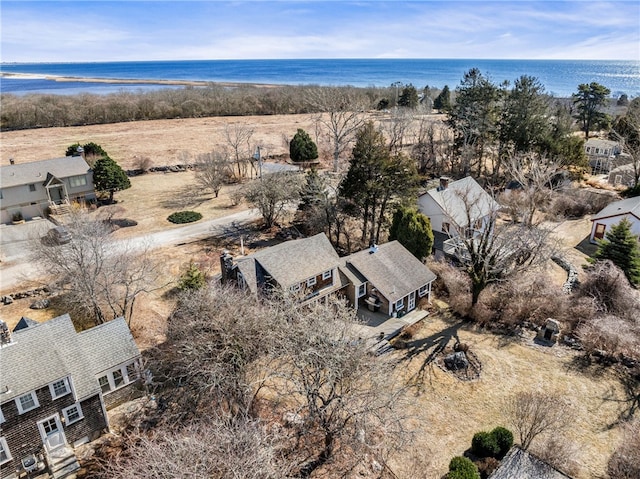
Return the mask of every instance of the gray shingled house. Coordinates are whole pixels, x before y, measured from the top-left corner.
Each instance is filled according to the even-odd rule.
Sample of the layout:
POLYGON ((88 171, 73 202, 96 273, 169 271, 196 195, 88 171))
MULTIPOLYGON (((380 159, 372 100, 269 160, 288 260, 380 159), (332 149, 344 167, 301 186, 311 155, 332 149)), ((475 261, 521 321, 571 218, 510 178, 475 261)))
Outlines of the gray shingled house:
POLYGON ((251 255, 234 260, 227 254, 222 255, 222 281, 234 280, 242 289, 247 289, 253 293, 260 291, 268 293, 276 289, 285 294, 302 294, 305 300, 321 298, 342 288, 338 269, 340 259, 324 232, 311 237, 289 241, 267 248, 251 255))
POLYGON ((45 459, 55 477, 64 477, 65 470, 77 465, 71 448, 97 438, 109 427, 106 409, 122 402, 132 395, 140 377, 140 354, 125 320, 120 318, 77 334, 69 315, 65 314, 44 323, 33 324, 25 321, 22 328, 4 336, 0 352, 0 478, 10 478, 35 467, 45 459), (61 451, 69 451, 73 460, 64 464, 61 470, 55 471, 52 467, 62 455, 61 451))
POLYGON ((430 299, 432 281, 436 280, 436 275, 403 246, 397 240, 364 250, 343 258, 343 262, 340 268, 341 273, 347 278, 346 285, 347 296, 351 304, 379 311, 388 315, 398 314, 402 315, 414 309, 419 299, 425 297, 430 299))
POLYGON ((73 202, 93 201, 96 197, 94 189, 92 170, 81 156, 59 158, 26 163, 14 164, 0 166, 0 222, 5 224, 11 222, 16 214, 27 220, 37 216, 44 217, 47 208, 55 209, 73 202))
POLYGON ((414 309, 420 297, 430 297, 431 284, 437 277, 396 240, 340 259, 325 234, 321 233, 312 237, 285 242, 265 249, 249 256, 234 259, 226 252, 221 257, 223 282, 231 281, 253 293, 267 292, 278 289, 286 294, 302 294, 303 301, 321 298, 329 294, 339 292, 347 297, 354 307, 366 307, 388 315, 405 313, 414 309))
POLYGON ((549 464, 529 452, 524 450, 515 445, 502 460, 500 464, 489 477, 489 479, 571 479, 571 477, 559 471, 549 464))

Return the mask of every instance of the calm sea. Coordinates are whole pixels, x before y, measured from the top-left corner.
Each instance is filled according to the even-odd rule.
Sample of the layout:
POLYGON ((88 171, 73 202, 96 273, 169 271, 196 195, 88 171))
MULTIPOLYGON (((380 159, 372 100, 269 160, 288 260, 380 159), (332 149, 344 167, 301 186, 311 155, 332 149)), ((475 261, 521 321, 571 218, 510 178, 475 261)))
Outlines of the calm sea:
POLYGON ((420 89, 426 85, 442 88, 445 84, 453 89, 459 84, 464 73, 475 66, 496 83, 506 80, 512 82, 524 74, 536 77, 545 85, 547 92, 560 97, 570 96, 581 83, 597 82, 608 87, 615 98, 624 92, 631 97, 640 96, 640 61, 496 60, 396 59, 365 59, 309 60, 240 60, 71 63, 1 64, 0 71, 32 74, 31 78, 19 79, 1 78, 0 92, 13 94, 40 93, 72 94, 83 93, 105 94, 125 90, 131 91, 168 88, 164 86, 139 84, 112 84, 81 82, 57 82, 44 79, 43 75, 54 75, 93 78, 122 79, 181 80, 303 85, 312 84, 325 85, 388 86, 395 82, 411 83, 420 89))

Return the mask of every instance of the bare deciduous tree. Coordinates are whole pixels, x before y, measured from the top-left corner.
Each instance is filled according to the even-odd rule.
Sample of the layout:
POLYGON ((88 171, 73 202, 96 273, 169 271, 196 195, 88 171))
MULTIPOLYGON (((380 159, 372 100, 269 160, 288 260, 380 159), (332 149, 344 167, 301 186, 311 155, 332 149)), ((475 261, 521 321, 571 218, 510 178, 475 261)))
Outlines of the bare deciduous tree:
POLYGON ((246 125, 235 123, 225 125, 224 134, 225 140, 231 149, 233 161, 236 164, 238 180, 247 176, 247 165, 250 161, 252 154, 251 139, 254 133, 253 129, 246 125))
POLYGON ((212 191, 217 199, 220 190, 224 184, 228 182, 233 176, 232 166, 229 160, 225 154, 217 151, 198 155, 197 159, 195 177, 198 184, 204 188, 212 191))
POLYGON ((611 479, 637 479, 640 475, 640 418, 635 420, 623 426, 622 440, 610 458, 607 465, 607 473, 611 479))
POLYGON ((161 275, 159 267, 148 250, 149 245, 138 245, 125 241, 116 241, 111 237, 112 225, 104 221, 90 217, 87 213, 76 211, 67 225, 73 239, 70 243, 63 245, 52 245, 46 240, 33 243, 33 257, 53 278, 55 285, 63 294, 69 310, 90 318, 96 325, 123 315, 131 326, 136 298, 142 293, 152 291, 160 286, 158 282, 161 275))
POLYGON ((244 196, 248 203, 259 209, 264 221, 266 227, 269 228, 274 225, 287 209, 287 207, 299 200, 299 196, 302 185, 301 179, 296 175, 284 172, 285 173, 274 173, 265 178, 253 181, 247 185, 244 190, 244 196))
POLYGON ((386 121, 381 122, 381 129, 389 141, 388 147, 390 152, 393 154, 399 154, 405 146, 405 140, 411 128, 415 118, 414 111, 407 108, 397 108, 392 110, 390 118, 386 121))
POLYGON ((569 406, 560 394, 538 391, 524 391, 514 394, 508 401, 506 407, 510 422, 519 438, 520 446, 525 450, 529 449, 535 439, 541 435, 561 430, 571 423, 571 415, 569 406))
POLYGON ((365 109, 363 103, 353 90, 342 88, 328 88, 317 88, 309 92, 309 101, 313 109, 322 113, 315 116, 315 121, 326 129, 333 152, 333 171, 338 172, 340 168, 340 156, 348 147, 358 129, 363 125, 364 117, 361 112, 365 109))

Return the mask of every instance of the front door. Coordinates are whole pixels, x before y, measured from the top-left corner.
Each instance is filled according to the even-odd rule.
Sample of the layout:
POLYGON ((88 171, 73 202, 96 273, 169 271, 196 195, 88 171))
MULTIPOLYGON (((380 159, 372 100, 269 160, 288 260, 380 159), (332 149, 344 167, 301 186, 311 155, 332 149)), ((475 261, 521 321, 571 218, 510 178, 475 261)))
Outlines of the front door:
POLYGON ((50 452, 66 444, 66 440, 59 415, 57 414, 37 423, 45 448, 50 452))
POLYGON ((414 309, 416 304, 416 294, 414 290, 413 292, 409 294, 408 302, 408 306, 407 311, 410 311, 414 309))

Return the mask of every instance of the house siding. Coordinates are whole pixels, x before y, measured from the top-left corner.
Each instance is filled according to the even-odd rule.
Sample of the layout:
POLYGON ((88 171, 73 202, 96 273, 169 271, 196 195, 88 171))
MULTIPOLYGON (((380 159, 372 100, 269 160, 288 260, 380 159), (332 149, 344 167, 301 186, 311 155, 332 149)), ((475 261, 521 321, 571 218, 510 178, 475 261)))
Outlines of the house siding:
POLYGON ((144 395, 141 384, 141 380, 137 378, 134 382, 130 383, 123 387, 103 395, 103 398, 107 411, 126 402, 144 395))
POLYGON ((595 234, 597 225, 605 225, 604 237, 606 237, 606 233, 610 230, 612 226, 618 224, 625 217, 631 224, 631 232, 632 234, 640 237, 640 219, 635 216, 631 214, 624 214, 626 215, 621 215, 604 218, 597 219, 593 220, 593 222, 590 237, 590 242, 596 244, 598 239, 595 239, 595 234))
MULTIPOLYGON (((17 406, 14 399, 4 402, 1 407, 5 420, 0 426, 0 435, 6 439, 12 460, 1 466, 0 477, 4 478, 9 477, 21 466, 21 459, 31 454, 41 451, 43 447, 42 439, 36 423, 58 413, 62 420, 64 416, 62 410, 77 403, 72 393, 66 395, 55 400, 52 400, 48 384, 35 391, 40 406, 23 414, 19 414, 17 406)), ((99 395, 94 395, 80 403, 84 418, 68 426, 62 425, 68 443, 72 444, 83 437, 96 438, 107 425, 101 407, 99 395)))

